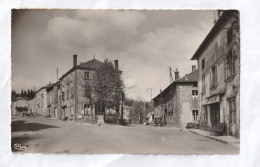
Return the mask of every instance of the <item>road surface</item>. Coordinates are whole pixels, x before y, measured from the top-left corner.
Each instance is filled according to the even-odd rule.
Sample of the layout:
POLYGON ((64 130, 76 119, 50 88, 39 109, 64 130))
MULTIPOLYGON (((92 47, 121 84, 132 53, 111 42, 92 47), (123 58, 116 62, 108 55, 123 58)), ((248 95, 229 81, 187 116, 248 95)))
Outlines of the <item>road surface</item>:
POLYGON ((12 151, 17 152, 24 153, 28 152, 33 153, 129 153, 136 154, 134 153, 142 154, 146 153, 153 154, 235 154, 239 153, 239 149, 231 145, 212 140, 192 133, 186 130, 182 130, 171 127, 154 127, 142 125, 121 126, 117 125, 102 125, 100 126, 95 124, 77 123, 68 121, 54 120, 39 118, 34 118, 12 117, 12 151), (19 144, 29 146, 28 150, 20 151, 14 148, 14 144, 19 144))

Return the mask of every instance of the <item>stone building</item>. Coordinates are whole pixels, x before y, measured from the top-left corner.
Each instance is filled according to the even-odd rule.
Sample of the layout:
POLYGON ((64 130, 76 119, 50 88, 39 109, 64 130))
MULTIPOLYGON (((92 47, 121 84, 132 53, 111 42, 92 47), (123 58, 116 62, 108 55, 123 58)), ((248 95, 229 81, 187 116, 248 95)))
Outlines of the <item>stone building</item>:
POLYGON ((33 114, 31 113, 36 113, 36 99, 34 98, 28 101, 29 105, 29 108, 28 113, 33 114))
POLYGON ((38 91, 36 91, 35 99, 34 97, 35 101, 35 114, 37 115, 46 116, 48 114, 47 109, 47 90, 46 92, 47 86, 43 86, 45 87, 41 87, 38 91))
POLYGON ((192 72, 188 74, 181 78, 179 78, 179 73, 176 68, 175 77, 175 81, 173 82, 164 90, 153 99, 154 103, 154 118, 162 117, 164 123, 168 126, 173 126, 177 127, 184 128, 188 122, 196 122, 199 120, 198 111, 198 91, 197 86, 198 70, 196 70, 196 66, 192 66, 192 72))
POLYGON ((27 99, 22 97, 18 97, 14 100, 16 101, 11 102, 11 105, 12 115, 16 115, 20 113, 20 112, 17 111, 19 110, 25 110, 22 112, 27 112, 29 107, 29 103, 27 99))
MULTIPOLYGON (((94 122, 99 121, 104 122, 104 110, 93 104, 88 93, 88 91, 92 89, 90 85, 92 85, 93 79, 95 72, 103 63, 95 59, 95 58, 89 61, 83 63, 77 64, 77 55, 73 55, 73 66, 67 73, 62 76, 59 80, 58 96, 59 100, 58 99, 58 104, 60 108, 58 115, 60 114, 61 119, 65 118, 72 119, 84 118, 88 122, 94 122)), ((115 60, 115 68, 118 69, 118 62, 119 61, 115 60)))
POLYGON ((226 135, 232 135, 239 136, 240 126, 240 58, 239 15, 238 11, 234 11, 218 11, 219 17, 215 24, 190 60, 197 60, 199 73, 198 83, 199 97, 199 114, 201 118, 200 121, 200 128, 204 130, 211 130, 216 125, 222 123, 226 124, 226 135))
POLYGON ((53 83, 55 84, 49 84, 46 89, 47 95, 47 113, 48 117, 57 118, 58 118, 58 109, 57 111, 58 104, 57 99, 58 101, 57 92, 55 88, 54 90, 54 88, 57 83, 53 83))

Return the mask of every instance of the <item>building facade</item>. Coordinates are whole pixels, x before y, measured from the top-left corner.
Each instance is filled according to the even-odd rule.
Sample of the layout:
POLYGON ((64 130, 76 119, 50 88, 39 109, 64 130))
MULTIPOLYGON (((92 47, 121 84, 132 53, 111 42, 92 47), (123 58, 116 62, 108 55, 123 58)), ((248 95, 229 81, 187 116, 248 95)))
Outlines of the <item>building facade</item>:
POLYGON ((186 126, 188 122, 196 122, 199 120, 198 111, 198 91, 197 84, 198 70, 195 70, 194 65, 192 69, 193 71, 189 74, 188 74, 181 78, 179 78, 179 73, 176 69, 175 76, 175 81, 153 99, 154 103, 154 118, 162 118, 164 123, 164 124, 171 126, 182 128, 186 126))
POLYGON ((23 112, 28 112, 29 105, 29 101, 25 98, 21 97, 18 97, 14 100, 16 101, 11 102, 11 105, 12 115, 16 115, 23 112))
MULTIPOLYGON (((77 65, 77 55, 73 55, 73 67, 65 74, 59 79, 59 84, 60 100, 59 104, 60 106, 60 110, 61 120, 65 117, 69 119, 83 119, 87 122, 93 122, 91 123, 99 122, 104 123, 104 117, 106 109, 100 107, 93 104, 91 99, 97 98, 93 94, 93 80, 95 76, 97 69, 103 65, 103 63, 95 59, 95 58, 89 61, 77 65)), ((118 69, 118 62, 119 61, 115 60, 115 69, 119 70, 118 69)))
POLYGON ((47 86, 45 86, 41 88, 36 92, 35 99, 35 114, 38 115, 44 116, 48 115, 47 108, 47 90, 46 92, 47 86))
POLYGON ((196 51, 191 60, 197 60, 198 64, 199 76, 198 80, 199 102, 200 128, 204 130, 211 130, 216 124, 224 123, 226 128, 225 133, 229 135, 239 136, 240 128, 240 57, 239 24, 238 11, 219 11, 219 17, 214 26, 196 51))

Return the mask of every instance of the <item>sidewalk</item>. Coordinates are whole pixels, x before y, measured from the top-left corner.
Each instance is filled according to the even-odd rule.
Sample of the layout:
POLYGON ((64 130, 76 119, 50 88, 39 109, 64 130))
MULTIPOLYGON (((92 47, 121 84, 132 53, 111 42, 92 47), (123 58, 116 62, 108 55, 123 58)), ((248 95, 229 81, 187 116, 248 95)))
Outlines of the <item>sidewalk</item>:
POLYGON ((230 144, 238 148, 240 147, 240 140, 232 136, 216 136, 210 135, 210 132, 201 130, 199 129, 190 129, 189 132, 205 137, 211 139, 227 144, 230 144))

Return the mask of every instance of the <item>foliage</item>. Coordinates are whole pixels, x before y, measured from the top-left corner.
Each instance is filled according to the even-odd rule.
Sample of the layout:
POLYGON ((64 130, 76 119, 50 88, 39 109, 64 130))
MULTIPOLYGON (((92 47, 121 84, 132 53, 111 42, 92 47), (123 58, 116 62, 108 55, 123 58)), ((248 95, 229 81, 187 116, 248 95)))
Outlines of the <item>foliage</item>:
POLYGON ((85 85, 86 93, 85 91, 86 96, 90 99, 91 103, 103 109, 106 108, 114 108, 118 110, 119 105, 122 99, 123 88, 124 88, 123 80, 121 76, 122 72, 114 68, 112 61, 105 59, 103 64, 95 71, 95 75, 93 76, 92 81, 86 82, 85 85))
POLYGON ((18 97, 22 97, 27 99, 30 100, 34 98, 36 93, 34 90, 30 89, 29 89, 26 91, 22 89, 21 92, 22 93, 17 93, 16 91, 12 91, 11 94, 11 100, 14 101, 16 101, 14 100, 18 97))
POLYGON ((16 107, 15 109, 19 112, 28 111, 28 108, 26 107, 16 107))
POLYGON ((142 122, 146 120, 147 119, 146 117, 148 114, 153 112, 153 103, 144 101, 139 97, 135 100, 131 98, 126 98, 124 104, 125 105, 131 107, 131 118, 130 118, 132 122, 138 122, 138 121, 142 122), (140 121, 139 119, 140 117, 140 121))

